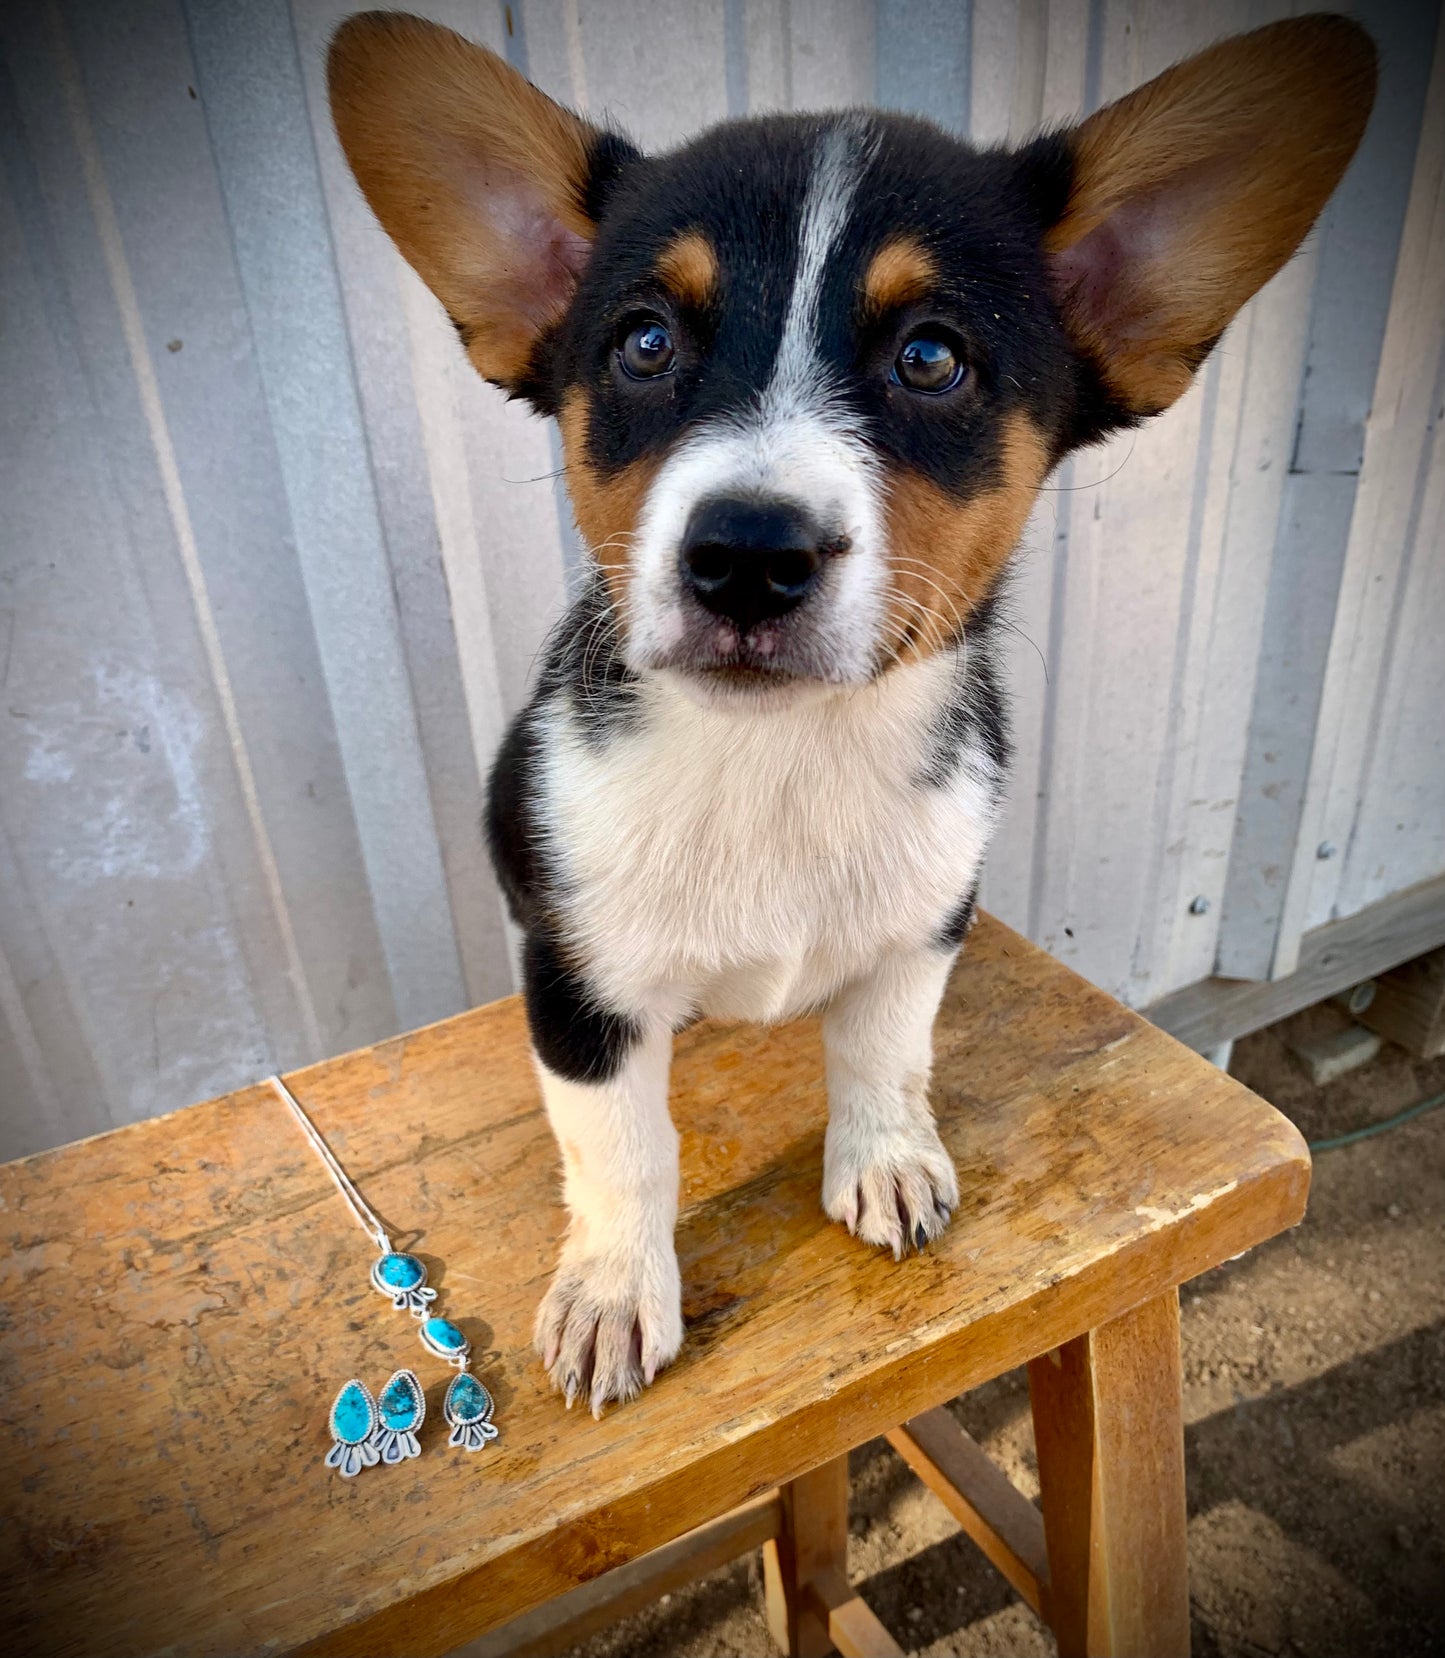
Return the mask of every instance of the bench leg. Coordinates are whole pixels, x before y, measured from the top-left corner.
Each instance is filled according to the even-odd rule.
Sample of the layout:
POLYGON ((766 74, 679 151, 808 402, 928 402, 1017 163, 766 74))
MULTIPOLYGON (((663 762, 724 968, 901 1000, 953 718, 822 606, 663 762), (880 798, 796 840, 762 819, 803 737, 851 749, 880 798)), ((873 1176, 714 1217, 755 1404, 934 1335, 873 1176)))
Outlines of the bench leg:
POLYGON ((1062 1658, 1188 1658, 1189 1630, 1178 1298, 1174 1290, 1030 1363, 1029 1375, 1049 1568, 1045 1615, 1054 1630, 1062 1658))
POLYGON ((784 1519, 779 1536, 763 1545, 767 1620, 773 1638, 788 1658, 820 1658, 834 1649, 826 1621, 826 1608, 846 1592, 846 1552, 848 1529, 848 1460, 846 1454, 780 1487, 784 1519))

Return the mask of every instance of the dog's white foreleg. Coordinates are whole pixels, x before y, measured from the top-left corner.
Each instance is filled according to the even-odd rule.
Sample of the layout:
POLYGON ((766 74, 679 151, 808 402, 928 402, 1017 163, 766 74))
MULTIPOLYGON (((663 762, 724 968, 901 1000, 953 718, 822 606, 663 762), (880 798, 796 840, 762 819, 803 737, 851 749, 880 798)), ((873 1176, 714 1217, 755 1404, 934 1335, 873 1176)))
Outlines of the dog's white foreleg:
POLYGON ((870 974, 845 988, 823 1019, 829 1111, 824 1158, 823 1204, 828 1214, 867 1242, 891 1248, 896 1258, 943 1232, 958 1198, 957 1174, 936 1130, 928 1096, 932 1054, 932 1026, 956 951, 929 948, 888 954, 870 974))
POLYGON ((678 1352, 683 1336, 680 1281, 673 1238, 678 1202, 678 1136, 669 1116, 667 1099, 672 1033, 666 1021, 643 1027, 611 1079, 595 1083, 567 1080, 538 1063, 548 1116, 561 1152, 569 1225, 554 1278, 537 1315, 533 1340, 554 1382, 568 1400, 585 1397, 596 1415, 608 1401, 632 1398, 678 1352))

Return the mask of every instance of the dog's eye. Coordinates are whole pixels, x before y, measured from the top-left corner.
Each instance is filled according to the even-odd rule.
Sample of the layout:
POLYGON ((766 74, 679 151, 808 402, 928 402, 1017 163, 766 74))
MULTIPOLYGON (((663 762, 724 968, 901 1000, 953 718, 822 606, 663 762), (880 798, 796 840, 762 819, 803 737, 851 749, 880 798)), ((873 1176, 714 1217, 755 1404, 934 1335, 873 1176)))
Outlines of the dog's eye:
POLYGON ((651 379, 672 371, 675 360, 675 350, 670 332, 662 322, 652 318, 633 327, 623 341, 619 351, 620 361, 626 374, 633 379, 651 379))
POLYGON ((946 340, 929 334, 920 334, 907 341, 899 352, 892 369, 891 378, 897 383, 913 391, 935 395, 953 390, 962 382, 967 370, 955 350, 946 340))

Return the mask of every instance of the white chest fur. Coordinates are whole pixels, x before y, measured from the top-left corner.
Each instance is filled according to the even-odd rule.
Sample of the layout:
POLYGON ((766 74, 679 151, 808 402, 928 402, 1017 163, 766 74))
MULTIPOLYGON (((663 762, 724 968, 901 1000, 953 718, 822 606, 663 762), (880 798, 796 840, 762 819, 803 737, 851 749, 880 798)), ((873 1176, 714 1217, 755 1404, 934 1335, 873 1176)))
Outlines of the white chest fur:
POLYGON ((770 1023, 824 1001, 893 948, 925 945, 973 881, 991 831, 997 784, 985 754, 969 752, 942 786, 921 781, 957 671, 955 658, 943 655, 899 669, 864 689, 753 711, 699 705, 661 677, 645 682, 639 721, 598 748, 590 747, 561 708, 548 717, 543 744, 543 791, 571 938, 594 985, 619 1010, 674 1008, 770 1023))

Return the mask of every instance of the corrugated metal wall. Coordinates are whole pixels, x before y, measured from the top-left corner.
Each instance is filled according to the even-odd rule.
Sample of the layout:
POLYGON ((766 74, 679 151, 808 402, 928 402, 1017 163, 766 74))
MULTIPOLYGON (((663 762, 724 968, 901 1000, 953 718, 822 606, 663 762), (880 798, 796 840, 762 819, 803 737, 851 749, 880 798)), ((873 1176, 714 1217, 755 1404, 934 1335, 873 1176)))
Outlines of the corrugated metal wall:
MULTIPOLYGON (((0 13, 0 686, 0 1155, 13 1155, 161 1110, 505 993, 513 983, 502 914, 477 833, 480 778, 579 560, 559 484, 555 436, 473 377, 440 313, 363 209, 329 129, 322 90, 324 41, 347 5, 324 0, 79 0, 0 13)), ((989 905, 1106 987, 1140 1004, 1220 969, 1256 977, 1287 971, 1300 930, 1445 870, 1445 572, 1439 439, 1445 268, 1445 94, 1433 6, 1401 0, 1359 7, 1384 47, 1384 90, 1365 148, 1319 235, 1235 326, 1188 398, 1154 426, 1065 465, 1041 500, 1017 590, 1018 777, 986 885, 989 905)), ((874 0, 556 0, 421 9, 505 53, 550 92, 661 147, 730 112, 871 102, 925 113, 984 142, 1013 138, 1113 97, 1207 40, 1291 9, 1247 0, 874 0)))

